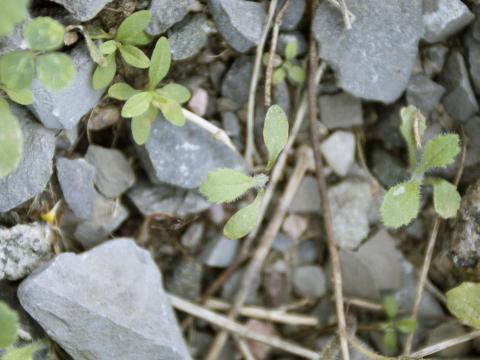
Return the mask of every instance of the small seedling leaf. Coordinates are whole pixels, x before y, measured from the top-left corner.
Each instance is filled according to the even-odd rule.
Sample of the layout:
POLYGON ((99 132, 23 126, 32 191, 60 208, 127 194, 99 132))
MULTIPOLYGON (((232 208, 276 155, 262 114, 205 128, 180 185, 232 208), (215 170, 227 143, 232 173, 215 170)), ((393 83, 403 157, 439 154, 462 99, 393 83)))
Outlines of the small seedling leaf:
POLYGON ((305 80, 305 70, 301 67, 297 65, 294 65, 288 68, 288 77, 293 81, 300 84, 304 82, 305 80))
POLYGON ((424 133, 426 129, 426 122, 424 117, 421 113, 416 107, 412 106, 408 106, 401 109, 400 114, 402 122, 400 126, 400 131, 406 143, 409 157, 409 164, 412 169, 416 167, 417 163, 417 149, 421 143, 424 133), (415 134, 417 134, 417 139, 415 138, 415 134), (420 142, 420 144, 416 143, 420 142))
POLYGON ((190 99, 191 94, 189 90, 185 87, 181 85, 173 83, 165 85, 161 88, 156 90, 156 93, 161 96, 166 97, 175 101, 181 104, 184 103, 190 99))
POLYGON ((109 96, 115 99, 125 101, 132 97, 133 96, 141 92, 140 90, 137 90, 130 86, 129 84, 125 83, 116 83, 109 88, 108 93, 109 96))
POLYGON ((395 328, 399 331, 403 333, 408 334, 412 333, 416 328, 417 327, 417 323, 415 319, 411 318, 405 318, 399 320, 395 322, 395 328))
POLYGON ((112 40, 108 40, 100 45, 99 48, 99 49, 103 55, 109 55, 114 53, 117 49, 117 45, 116 41, 112 40))
POLYGON ((459 136, 456 134, 446 134, 444 135, 440 135, 430 141, 426 144, 422 159, 418 168, 418 172, 424 173, 426 171, 433 168, 441 168, 445 167, 453 162, 455 157, 460 153, 459 136))
POLYGON ((1 4, 2 10, 0 13, 0 36, 4 36, 13 31, 15 26, 26 18, 28 13, 29 0, 2 0, 1 4))
POLYGON ((119 41, 123 43, 129 43, 129 39, 134 39, 137 35, 143 33, 143 31, 150 21, 151 17, 151 12, 147 10, 142 10, 134 13, 126 18, 120 25, 115 36, 115 40, 119 41))
POLYGON ((34 343, 18 348, 14 348, 7 350, 7 352, 3 355, 2 360, 32 360, 34 352, 38 349, 38 345, 34 343))
POLYGON ((0 349, 6 348, 11 345, 16 341, 17 335, 18 321, 18 317, 17 313, 13 310, 4 302, 0 300, 0 349))
POLYGON ((448 291, 446 295, 447 306, 450 312, 459 320, 463 323, 476 329, 480 329, 480 283, 466 282, 448 291))
POLYGON ((456 186, 447 181, 443 179, 436 178, 432 180, 433 190, 433 200, 435 209, 438 214, 443 218, 451 218, 455 217, 458 210, 460 206, 461 197, 456 188, 456 186))
POLYGON ((131 118, 139 116, 146 112, 149 109, 153 96, 152 92, 141 92, 134 95, 127 100, 123 107, 121 111, 121 116, 127 118, 131 118))
POLYGON ((294 41, 292 41, 288 43, 285 48, 285 59, 288 61, 290 61, 296 57, 297 53, 297 43, 294 41))
POLYGON ((12 113, 6 100, 0 97, 0 178, 4 177, 15 170, 20 162, 22 155, 23 137, 21 128, 17 118, 12 113))
POLYGON ((0 82, 6 87, 10 89, 21 89, 28 88, 33 80, 35 71, 34 54, 32 51, 13 51, 0 56, 0 82))
POLYGON ((150 61, 146 55, 138 48, 132 45, 122 45, 118 47, 124 60, 130 65, 137 68, 144 69, 150 67, 150 61))
POLYGON ((389 189, 385 195, 380 210, 382 221, 386 226, 396 228, 409 223, 416 217, 420 208, 420 182, 416 180, 411 180, 399 184, 389 189))
POLYGON ((393 330, 389 330, 384 333, 383 338, 383 344, 387 350, 392 352, 397 350, 397 335, 395 331, 393 330))
POLYGON ((141 46, 149 44, 152 41, 153 37, 149 35, 144 32, 140 32, 133 37, 131 37, 123 41, 123 43, 133 45, 141 46))
POLYGON ((30 90, 27 88, 15 90, 8 89, 4 88, 6 89, 3 89, 11 100, 19 104, 24 105, 29 105, 33 103, 33 96, 30 90))
POLYGON ((383 305, 386 314, 389 319, 393 319, 397 316, 398 312, 398 305, 394 297, 392 296, 388 296, 384 298, 383 305))
POLYGON ((272 81, 274 85, 278 85, 280 83, 285 79, 286 73, 284 68, 282 67, 274 70, 272 74, 272 81))
POLYGON ((183 114, 181 106, 174 100, 170 99, 166 97, 161 97, 157 96, 156 98, 155 105, 159 107, 162 113, 166 120, 167 120, 174 125, 179 126, 183 126, 185 123, 185 118, 183 114))
POLYGON ((160 37, 156 44, 152 54, 151 65, 149 69, 149 85, 150 89, 154 89, 158 84, 167 74, 170 68, 171 62, 171 57, 170 48, 168 40, 164 37, 160 37))
POLYGON ((272 105, 267 112, 263 132, 263 138, 268 151, 268 162, 266 168, 269 171, 273 166, 280 153, 286 145, 288 138, 288 134, 289 126, 287 117, 282 108, 278 105, 272 105))
POLYGON ((139 145, 143 145, 148 139, 150 135, 152 122, 154 121, 158 113, 158 110, 152 106, 150 106, 146 113, 132 119, 131 126, 132 133, 134 141, 139 145))
MULTIPOLYGON (((93 75, 92 82, 94 89, 98 90, 108 86, 115 76, 116 72, 116 65, 115 52, 106 57, 106 62, 104 66, 98 65, 95 70, 93 75)), ((125 99, 120 99, 123 100, 125 99)))
POLYGON ((68 86, 74 75, 75 69, 71 59, 67 54, 57 52, 50 53, 38 56, 36 60, 36 64, 37 76, 47 89, 54 90, 60 90, 68 86))
POLYGON ((262 202, 264 196, 264 192, 263 190, 258 193, 254 202, 242 209, 237 212, 229 219, 224 228, 223 234, 229 239, 234 240, 238 239, 246 235, 255 227, 262 202))
POLYGON ((24 30, 24 36, 29 45, 30 49, 44 51, 54 50, 60 48, 63 44, 65 29, 59 22, 49 17, 38 17, 28 22, 24 30))

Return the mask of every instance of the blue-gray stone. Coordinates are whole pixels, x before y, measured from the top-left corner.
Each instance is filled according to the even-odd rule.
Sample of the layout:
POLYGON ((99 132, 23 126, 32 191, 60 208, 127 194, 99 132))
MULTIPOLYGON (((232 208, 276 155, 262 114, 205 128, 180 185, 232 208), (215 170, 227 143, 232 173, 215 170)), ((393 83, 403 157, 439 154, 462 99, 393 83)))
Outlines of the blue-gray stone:
POLYGON ((152 18, 146 30, 146 32, 152 35, 160 35, 166 31, 175 24, 181 21, 194 6, 196 2, 193 0, 153 0, 151 3, 150 10, 152 14, 152 18))

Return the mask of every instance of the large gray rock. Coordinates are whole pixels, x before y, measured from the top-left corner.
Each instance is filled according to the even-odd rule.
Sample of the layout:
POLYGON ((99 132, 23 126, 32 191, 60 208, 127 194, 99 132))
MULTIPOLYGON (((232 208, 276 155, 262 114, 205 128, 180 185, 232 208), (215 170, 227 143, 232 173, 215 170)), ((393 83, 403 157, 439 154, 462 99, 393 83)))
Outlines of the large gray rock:
POLYGON ((23 138, 23 150, 22 159, 17 169, 5 177, 0 179, 0 213, 8 211, 14 208, 37 195, 43 191, 48 182, 53 170, 53 159, 55 147, 55 139, 54 134, 37 123, 33 120, 31 115, 23 108, 11 103, 10 105, 12 112, 16 115, 20 122, 22 128, 23 138))
POLYGON ((330 95, 319 96, 319 104, 321 119, 322 123, 330 129, 341 128, 350 128, 356 126, 361 126, 363 123, 362 105, 360 99, 354 97, 346 93, 342 93, 330 96, 330 95))
POLYGON ((205 179, 210 171, 223 167, 241 169, 245 168, 244 161, 240 154, 231 149, 215 138, 213 134, 198 126, 188 121, 183 127, 174 126, 160 115, 154 123, 152 127, 151 135, 144 147, 138 148, 145 167, 152 181, 158 183, 166 183, 171 185, 190 189, 198 187, 205 179))
POLYGON ((131 359, 186 360, 191 359, 177 323, 175 316, 167 296, 163 290, 162 277, 155 263, 147 251, 138 247, 132 239, 117 239, 106 243, 82 254, 64 253, 58 256, 43 268, 39 269, 22 282, 18 291, 18 297, 22 306, 68 354, 76 360, 103 359, 131 359))
POLYGON ((190 18, 186 19, 179 24, 175 26, 168 32, 168 36, 173 60, 186 60, 198 54, 202 48, 206 46, 210 29, 204 14, 196 14, 190 18))
POLYGON ((248 56, 241 56, 234 61, 227 72, 222 82, 221 91, 222 96, 227 98, 240 107, 242 105, 248 101, 250 79, 252 74, 253 64, 253 59, 248 56))
POLYGON ((146 32, 152 35, 158 35, 166 31, 175 24, 181 21, 194 6, 195 4, 195 0, 153 0, 151 3, 150 10, 152 14, 152 18, 150 23, 146 29, 146 32))
POLYGON ((77 20, 82 21, 87 21, 93 19, 106 5, 113 0, 50 0, 65 7, 73 16, 77 20))
POLYGON ((346 0, 347 7, 356 16, 351 30, 345 29, 341 14, 329 2, 325 1, 320 4, 315 15, 313 26, 314 35, 320 45, 319 51, 320 57, 329 63, 336 70, 339 84, 343 89, 358 97, 390 103, 396 100, 402 93, 406 87, 416 58, 418 40, 423 35, 422 0, 401 0, 397 1, 371 0, 358 1, 354 0, 346 0))
POLYGON ((336 131, 321 143, 321 150, 328 164, 333 170, 337 174, 341 176, 345 176, 354 162, 355 152, 355 137, 351 132, 341 131, 336 131))
POLYGON ((243 53, 247 52, 253 47, 259 44, 261 38, 263 27, 263 23, 266 15, 263 4, 257 2, 241 0, 209 0, 208 3, 210 11, 220 33, 228 43, 232 47, 239 52, 243 53))
POLYGON ((5 278, 8 280, 18 280, 28 275, 39 266, 52 258, 54 254, 52 247, 53 235, 48 225, 41 223, 31 223, 33 224, 17 225, 9 229, 0 227, 0 280, 5 278))
POLYGON ((416 106, 426 117, 439 103, 442 97, 445 92, 445 88, 442 86, 431 80, 426 76, 422 74, 418 74, 411 77, 406 93, 407 104, 416 106))
POLYGON ((31 110, 36 116, 47 128, 56 129, 71 129, 79 123, 80 119, 96 105, 102 96, 103 90, 94 90, 91 83, 91 78, 95 65, 90 57, 86 46, 82 45, 75 48, 70 54, 74 63, 75 73, 69 85, 65 88, 59 91, 53 91, 46 89, 38 79, 34 80, 31 86, 31 90, 33 95, 33 104, 29 106, 31 110))
POLYGON ((474 18, 474 15, 462 1, 458 0, 424 0, 424 12, 423 17, 425 25, 425 33, 423 37, 424 40, 430 43, 439 42, 445 40, 450 36, 458 32, 468 25, 474 18))

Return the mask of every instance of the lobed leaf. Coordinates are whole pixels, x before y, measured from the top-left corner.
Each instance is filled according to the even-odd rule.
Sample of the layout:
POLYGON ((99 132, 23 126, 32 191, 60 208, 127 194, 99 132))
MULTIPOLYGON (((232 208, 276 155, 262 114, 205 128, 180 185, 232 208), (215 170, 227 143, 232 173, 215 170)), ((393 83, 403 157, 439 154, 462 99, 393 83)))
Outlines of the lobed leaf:
POLYGON ((422 141, 424 133, 426 129, 426 122, 425 118, 417 108, 413 106, 409 106, 407 107, 403 107, 400 112, 401 120, 400 131, 407 145, 407 149, 409 157, 409 164, 411 169, 415 168, 417 164, 417 141, 422 141), (418 139, 415 139, 415 125, 417 128, 418 139))
POLYGON ((227 222, 224 228, 223 232, 226 237, 232 240, 238 239, 246 235, 255 227, 262 202, 264 196, 264 192, 263 190, 258 193, 254 202, 242 209, 235 213, 227 222))
POLYGON ((115 40, 119 41, 123 43, 128 43, 129 39, 133 39, 139 34, 143 33, 143 31, 149 23, 151 19, 151 12, 148 10, 142 10, 136 12, 124 19, 118 28, 115 38, 115 40))
POLYGON ((480 329, 480 283, 466 282, 450 290, 446 294, 446 303, 449 310, 455 317, 463 323, 476 329, 480 329))
POLYGON ((137 90, 132 87, 129 84, 121 82, 123 83, 117 83, 111 86, 108 91, 108 95, 113 98, 119 100, 125 101, 129 99, 131 97, 141 92, 140 90, 137 90))
POLYGON ((130 65, 137 68, 144 69, 150 67, 150 61, 146 55, 138 48, 132 45, 122 45, 118 47, 124 60, 130 65))
POLYGON ((296 57, 297 53, 297 43, 294 41, 292 41, 288 43, 285 48, 285 59, 288 61, 290 61, 296 57))
POLYGON ((29 105, 33 103, 33 96, 30 90, 27 88, 15 90, 16 89, 12 90, 5 88, 1 89, 4 90, 8 97, 13 101, 21 105, 29 105))
POLYGON ((30 21, 29 21, 24 30, 24 37, 29 45, 30 49, 44 51, 54 50, 60 48, 63 44, 65 29, 59 22, 49 17, 38 17, 30 21))
POLYGON ((456 188, 456 186, 445 180, 440 178, 436 178, 432 180, 433 190, 433 199, 435 211, 443 218, 451 218, 455 217, 458 210, 460 206, 461 197, 456 188))
POLYGON ((146 112, 149 109, 153 96, 151 92, 141 92, 134 95, 127 100, 123 107, 121 111, 121 116, 127 118, 131 118, 139 116, 146 112))
POLYGON ((24 20, 27 16, 28 12, 29 0, 2 0, 1 5, 2 6, 0 14, 0 36, 6 35, 10 33, 14 30, 15 26, 24 20))
POLYGON ((460 152, 459 137, 457 134, 446 134, 444 135, 440 135, 430 141, 426 144, 422 159, 420 163, 417 171, 421 173, 433 168, 442 168, 452 163, 454 159, 460 152))
POLYGON ((0 349, 5 348, 11 345, 16 341, 17 335, 18 321, 18 317, 17 313, 8 306, 4 301, 0 301, 0 349))
POLYGON ((108 41, 102 43, 99 47, 100 52, 104 55, 109 55, 114 53, 117 49, 117 45, 116 41, 112 40, 108 40, 108 41))
POLYGON ((106 57, 106 63, 104 66, 98 65, 95 70, 92 79, 92 84, 94 89, 98 90, 103 88, 109 85, 115 76, 116 72, 116 65, 115 52, 106 57))
POLYGON ((151 105, 148 110, 143 114, 137 117, 132 118, 131 127, 133 138, 135 142, 139 145, 143 145, 148 139, 150 135, 152 122, 155 120, 158 114, 158 110, 151 105))
POLYGON ((68 86, 74 75, 75 70, 74 67, 73 62, 69 56, 63 53, 58 52, 46 53, 48 54, 41 55, 36 58, 36 65, 37 75, 39 79, 44 85, 47 88, 51 90, 60 90, 68 86))
POLYGON ((161 97, 157 95, 153 104, 160 109, 162 113, 166 120, 177 126, 183 126, 185 123, 185 118, 183 114, 181 106, 174 100, 166 97, 161 97))
POLYGON ((416 180, 411 180, 399 184, 390 188, 384 197, 380 210, 383 223, 389 227, 397 228, 403 225, 406 225, 417 216, 420 208, 420 182, 416 180))
POLYGON ((154 89, 158 84, 167 74, 170 68, 171 62, 171 55, 170 48, 168 40, 164 37, 160 37, 156 44, 152 54, 151 63, 149 70, 149 88, 154 89))
POLYGON ((272 105, 267 112, 263 132, 264 141, 268 151, 268 162, 266 168, 268 171, 273 167, 280 153, 284 148, 288 140, 288 134, 289 126, 287 117, 282 108, 278 105, 272 105))
POLYGON ((21 89, 28 88, 33 80, 35 71, 34 54, 32 51, 13 51, 0 56, 0 82, 6 87, 10 89, 21 89))
POLYGON ((22 156, 23 136, 21 128, 17 118, 12 113, 6 100, 0 97, 0 178, 4 177, 15 170, 20 162, 22 156))
POLYGON ((166 97, 175 101, 181 104, 184 103, 190 99, 191 95, 190 91, 185 87, 181 85, 173 83, 165 85, 161 88, 156 90, 156 93, 161 96, 166 97))

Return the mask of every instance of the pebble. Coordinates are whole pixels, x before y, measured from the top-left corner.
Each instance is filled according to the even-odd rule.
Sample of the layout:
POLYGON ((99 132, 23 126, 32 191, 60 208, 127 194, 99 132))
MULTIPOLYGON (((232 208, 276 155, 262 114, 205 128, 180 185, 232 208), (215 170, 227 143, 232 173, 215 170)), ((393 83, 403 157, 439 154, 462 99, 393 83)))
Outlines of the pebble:
POLYGON ((191 258, 186 257, 177 263, 172 275, 167 284, 168 291, 182 298, 193 301, 198 301, 201 293, 201 283, 203 272, 202 264, 191 258))
POLYGON ((252 57, 246 56, 240 56, 232 64, 225 75, 222 82, 221 91, 222 96, 230 100, 239 107, 246 103, 248 99, 250 79, 252 75, 253 63, 252 57))
POLYGON ((71 13, 76 20, 83 22, 93 19, 104 7, 113 0, 49 0, 61 5, 70 13, 71 13))
POLYGON ((436 108, 445 92, 445 88, 433 81, 428 77, 422 74, 412 76, 406 91, 406 99, 408 105, 413 105, 421 111, 423 115, 427 116, 430 112, 436 108))
POLYGON ((325 140, 322 142, 321 147, 322 152, 328 164, 337 175, 341 176, 345 176, 354 162, 355 154, 355 137, 351 132, 341 131, 336 131, 325 140))
POLYGON ((195 7, 195 0, 152 0, 150 7, 150 10, 152 14, 152 18, 149 24, 145 30, 149 34, 154 36, 162 34, 175 24, 181 21, 188 13, 191 10, 195 7))
POLYGON ((321 208, 321 203, 317 180, 311 176, 305 176, 301 182, 299 187, 296 192, 294 197, 288 209, 289 213, 318 213, 321 208))
POLYGON ((370 264, 364 262, 364 261, 356 252, 341 249, 339 253, 339 257, 342 276, 342 285, 345 296, 358 297, 373 300, 379 300, 380 296, 379 292, 375 284, 373 275, 369 268, 370 264))
POLYGON ((293 271, 292 282, 293 280, 293 288, 295 292, 298 296, 313 299, 317 299, 325 295, 326 291, 326 280, 325 276, 321 267, 310 265, 295 268, 293 271))
POLYGON ((200 116, 204 116, 206 114, 209 103, 209 95, 207 91, 202 88, 198 88, 193 91, 192 96, 188 103, 188 107, 195 113, 200 116))
POLYGON ((424 53, 424 59, 423 64, 424 70, 427 75, 431 77, 438 75, 442 70, 446 60, 447 54, 449 50, 445 45, 440 44, 436 44, 425 48, 424 53))
POLYGON ((176 25, 168 31, 168 37, 173 61, 174 60, 186 60, 191 58, 198 54, 202 48, 206 46, 210 29, 205 15, 201 14, 196 14, 176 25))
POLYGON ((237 253, 239 242, 235 240, 228 239, 219 233, 218 235, 210 236, 210 237, 201 254, 200 255, 200 260, 204 264, 211 267, 224 268, 228 267, 233 261, 237 253))
MULTIPOLYGON (((293 30, 298 27, 299 24, 305 16, 306 6, 306 0, 291 0, 283 16, 282 21, 280 28, 282 30, 293 30)), ((280 9, 284 6, 285 0, 278 2, 277 8, 280 9)))
POLYGON ((319 104, 321 120, 324 125, 329 129, 344 128, 351 128, 355 126, 360 126, 363 124, 362 103, 359 99, 346 93, 341 93, 334 95, 325 95, 319 97, 319 104))

